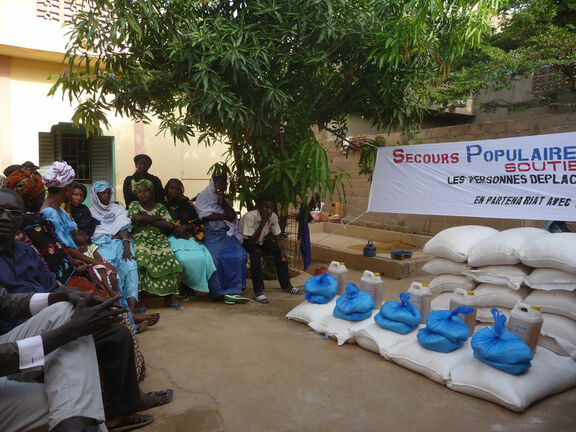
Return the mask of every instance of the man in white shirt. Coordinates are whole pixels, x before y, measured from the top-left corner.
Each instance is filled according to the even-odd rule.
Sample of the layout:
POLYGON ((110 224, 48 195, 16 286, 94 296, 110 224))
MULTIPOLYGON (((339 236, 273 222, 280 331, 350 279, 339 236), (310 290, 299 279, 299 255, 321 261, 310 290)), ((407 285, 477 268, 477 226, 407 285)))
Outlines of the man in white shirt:
POLYGON ((262 255, 267 253, 273 255, 279 281, 282 291, 293 294, 301 294, 301 290, 292 286, 289 275, 287 257, 281 236, 281 229, 278 222, 278 217, 273 211, 274 203, 271 199, 263 197, 258 200, 257 209, 247 212, 239 221, 239 231, 243 237, 243 245, 249 255, 251 272, 254 294, 254 300, 260 303, 269 303, 268 299, 264 294, 264 285, 262 271, 262 255), (270 232, 275 238, 275 242, 264 239, 270 232))

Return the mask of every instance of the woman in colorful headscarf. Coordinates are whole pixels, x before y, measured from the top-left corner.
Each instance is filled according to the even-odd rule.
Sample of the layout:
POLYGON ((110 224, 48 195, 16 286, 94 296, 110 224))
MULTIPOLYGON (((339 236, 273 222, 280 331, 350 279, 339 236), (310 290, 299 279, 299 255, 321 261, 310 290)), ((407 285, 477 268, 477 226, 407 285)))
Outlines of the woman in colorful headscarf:
POLYGON ((128 213, 132 219, 134 244, 139 270, 140 291, 164 297, 165 305, 175 310, 183 310, 178 303, 172 301, 172 296, 178 293, 178 275, 182 270, 169 244, 165 233, 173 231, 174 226, 173 221, 165 206, 154 202, 154 187, 152 182, 145 178, 133 183, 133 192, 138 196, 138 201, 131 202, 128 208, 128 213))
POLYGON ((238 232, 237 216, 230 202, 225 196, 227 185, 227 177, 222 175, 213 177, 207 187, 198 196, 196 202, 196 208, 205 225, 205 243, 212 256, 216 269, 209 281, 210 294, 215 297, 224 297, 224 301, 228 304, 241 303, 248 301, 248 299, 239 295, 245 288, 246 282, 246 274, 247 254, 242 245, 242 237, 238 232))
POLYGON ((91 241, 99 247, 98 252, 103 258, 117 269, 120 288, 123 296, 127 301, 129 308, 138 324, 143 320, 148 320, 150 325, 155 325, 159 319, 159 314, 135 314, 135 309, 138 298, 138 265, 135 259, 133 243, 131 236, 132 224, 126 209, 115 201, 115 193, 110 184, 104 181, 98 181, 93 184, 91 196, 91 215, 100 222, 96 227, 91 241))
POLYGON ((16 235, 16 240, 22 241, 35 249, 38 254, 42 257, 52 275, 62 284, 72 284, 70 280, 75 272, 75 267, 63 246, 56 237, 53 224, 43 218, 40 212, 44 199, 46 190, 40 175, 27 169, 18 169, 8 174, 6 187, 15 191, 23 198, 26 211, 21 229, 16 235))
POLYGON ((172 178, 165 185, 165 205, 173 221, 175 227, 172 234, 168 238, 171 247, 183 269, 181 292, 185 297, 194 295, 194 291, 208 292, 208 280, 215 270, 214 264, 210 253, 201 242, 203 235, 203 226, 192 203, 184 194, 184 187, 180 179, 172 178))

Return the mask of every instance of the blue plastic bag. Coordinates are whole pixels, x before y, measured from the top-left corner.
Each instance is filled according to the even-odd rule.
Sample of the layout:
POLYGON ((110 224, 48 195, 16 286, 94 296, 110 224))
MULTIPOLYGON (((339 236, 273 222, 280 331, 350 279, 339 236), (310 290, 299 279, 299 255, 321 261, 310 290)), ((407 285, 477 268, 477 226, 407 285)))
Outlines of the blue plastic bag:
POLYGON ((491 311, 494 318, 494 326, 485 328, 477 332, 472 338, 471 345, 474 352, 474 356, 479 360, 496 368, 515 375, 521 374, 531 367, 531 362, 533 355, 529 347, 520 337, 505 329, 506 317, 499 312, 495 307, 491 311))
POLYGON ((421 346, 425 348, 430 350, 444 353, 448 353, 454 351, 462 346, 463 342, 454 342, 442 335, 430 331, 428 327, 419 329, 417 335, 417 339, 421 346))
POLYGON ((327 273, 313 277, 307 280, 304 287, 306 292, 305 297, 310 303, 321 304, 325 304, 331 301, 338 291, 338 282, 334 277, 327 273))
POLYGON ((372 311, 375 305, 372 297, 368 293, 360 291, 358 287, 353 283, 349 282, 346 288, 346 292, 337 299, 335 308, 333 314, 336 318, 352 321, 360 321, 368 318, 372 315, 372 311))
POLYGON ((414 330, 415 327, 398 321, 393 321, 383 316, 380 313, 375 315, 374 319, 378 326, 385 329, 401 334, 405 334, 409 333, 414 330))
POLYGON ((379 312, 375 317, 375 321, 380 327, 402 334, 407 334, 416 328, 421 321, 421 314, 410 302, 410 294, 402 293, 400 295, 401 302, 393 301, 386 302, 381 308, 379 312))
POLYGON ((422 318, 420 312, 414 307, 410 301, 411 296, 407 293, 400 293, 400 302, 394 301, 386 302, 381 308, 379 313, 384 317, 390 320, 397 321, 412 326, 414 329, 420 323, 422 318))
POLYGON ((426 320, 427 328, 432 332, 441 335, 445 337, 454 343, 462 343, 468 339, 470 332, 468 327, 458 315, 460 313, 465 315, 473 312, 473 308, 465 306, 460 306, 453 310, 439 310, 431 311, 426 320))

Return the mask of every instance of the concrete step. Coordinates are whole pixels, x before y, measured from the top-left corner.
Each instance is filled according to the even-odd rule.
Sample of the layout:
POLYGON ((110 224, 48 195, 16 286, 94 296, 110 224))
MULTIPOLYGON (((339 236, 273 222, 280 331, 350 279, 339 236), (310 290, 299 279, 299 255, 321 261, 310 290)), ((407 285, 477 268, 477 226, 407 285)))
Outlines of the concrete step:
POLYGON ((331 223, 310 223, 312 256, 314 260, 329 261, 343 261, 349 269, 377 271, 388 278, 401 279, 415 276, 421 272, 422 266, 431 258, 422 252, 423 246, 431 237, 371 228, 331 223), (390 257, 390 246, 397 244, 404 250, 413 252, 412 258, 403 260, 395 260, 390 257), (377 250, 375 257, 364 257, 363 248, 369 240, 373 240, 377 250), (383 246, 379 251, 379 245, 383 246))

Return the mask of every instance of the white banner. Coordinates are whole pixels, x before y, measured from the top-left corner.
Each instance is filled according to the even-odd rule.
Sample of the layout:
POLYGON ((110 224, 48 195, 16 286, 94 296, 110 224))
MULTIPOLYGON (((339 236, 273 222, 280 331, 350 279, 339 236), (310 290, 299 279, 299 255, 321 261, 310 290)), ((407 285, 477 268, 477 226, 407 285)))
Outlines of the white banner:
POLYGON ((478 141, 387 147, 379 149, 369 198, 368 211, 373 212, 523 219, 576 221, 576 132, 478 141))

